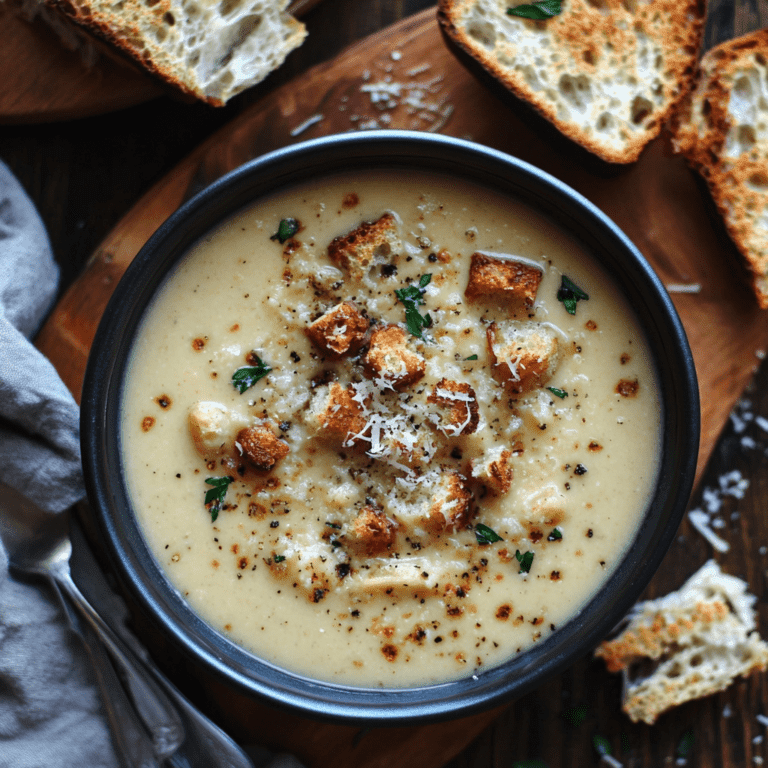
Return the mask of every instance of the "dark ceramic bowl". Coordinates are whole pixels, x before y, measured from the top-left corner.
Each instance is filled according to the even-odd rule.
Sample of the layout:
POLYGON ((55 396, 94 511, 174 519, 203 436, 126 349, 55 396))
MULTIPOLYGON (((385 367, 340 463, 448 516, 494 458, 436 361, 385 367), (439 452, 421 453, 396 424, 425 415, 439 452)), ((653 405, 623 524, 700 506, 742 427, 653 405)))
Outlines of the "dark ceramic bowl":
POLYGON ((287 147, 240 167, 208 187, 169 218, 142 249, 115 290, 95 338, 85 378, 82 405, 82 448, 89 500, 99 519, 114 565, 140 607, 179 650, 236 689, 311 716, 383 725, 440 719, 473 713, 526 693, 591 650, 628 611, 653 576, 674 535, 684 511, 694 479, 699 437, 699 402, 694 365, 682 325, 658 277, 625 235, 591 203, 556 179, 520 160, 469 142, 428 134, 390 131, 338 135, 287 147), (119 415, 122 386, 133 339, 142 314, 169 270, 200 237, 233 212, 276 189, 317 175, 369 167, 403 168, 450 173, 519 198, 553 218, 599 260, 623 290, 637 313, 656 361, 663 405, 660 474, 634 541, 605 585, 579 613, 545 640, 503 664, 456 681, 415 688, 353 688, 311 680, 256 658, 204 623, 174 589, 145 543, 124 482, 119 449, 119 415))

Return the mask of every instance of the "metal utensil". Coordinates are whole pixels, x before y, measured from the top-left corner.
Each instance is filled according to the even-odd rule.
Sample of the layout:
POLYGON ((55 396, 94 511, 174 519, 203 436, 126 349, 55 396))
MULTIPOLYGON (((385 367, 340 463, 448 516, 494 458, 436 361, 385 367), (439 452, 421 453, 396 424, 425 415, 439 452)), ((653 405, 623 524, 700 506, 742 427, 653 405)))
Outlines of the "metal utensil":
POLYGON ((4 486, 0 507, 0 536, 8 552, 12 572, 44 577, 52 584, 61 602, 68 620, 85 642, 94 663, 111 726, 119 731, 116 735, 117 744, 129 744, 132 755, 123 755, 129 765, 150 766, 174 753, 185 738, 179 714, 144 663, 105 623, 82 594, 71 578, 69 563, 72 548, 68 533, 69 513, 54 515, 44 513, 15 491, 4 486), (72 606, 107 650, 130 694, 129 701, 120 685, 114 686, 114 669, 105 668, 103 661, 109 662, 100 647, 94 648, 88 632, 81 632, 72 614, 72 606), (151 755, 141 745, 142 732, 151 736, 151 755))

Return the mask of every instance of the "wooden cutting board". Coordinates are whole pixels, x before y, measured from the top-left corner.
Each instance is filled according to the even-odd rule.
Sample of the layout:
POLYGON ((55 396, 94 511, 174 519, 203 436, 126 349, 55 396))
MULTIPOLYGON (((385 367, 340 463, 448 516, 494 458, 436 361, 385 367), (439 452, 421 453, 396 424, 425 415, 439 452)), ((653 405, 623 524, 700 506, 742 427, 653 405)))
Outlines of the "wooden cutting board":
MULTIPOLYGON (((82 276, 68 291, 38 337, 38 346, 54 363, 70 389, 79 397, 89 347, 109 296, 129 262, 160 223, 195 192, 238 165, 269 150, 311 137, 374 126, 438 131, 475 140, 534 163, 575 187, 615 220, 642 251, 667 285, 700 286, 699 292, 672 294, 694 352, 702 396, 702 437, 698 468, 699 476, 732 407, 753 374, 761 350, 768 348, 768 322, 741 278, 739 266, 714 217, 704 191, 680 159, 672 155, 665 137, 654 142, 636 164, 611 177, 597 174, 535 128, 530 127, 480 85, 459 65, 444 45, 431 9, 376 35, 265 97, 212 137, 154 187, 123 218, 96 251, 82 276)), ((323 766, 368 768, 397 765, 407 768, 437 768, 468 744, 496 714, 487 713, 454 723, 360 733, 355 728, 318 724, 272 710, 230 692, 197 669, 204 695, 198 702, 241 739, 293 751, 312 768, 323 766)), ((161 658, 167 649, 138 616, 139 627, 161 658)), ((563 727, 556 714, 540 724, 545 734, 563 727)))
MULTIPOLYGON (((58 36, 43 22, 37 19, 30 23, 14 14, 5 2, 0 1, 0 123, 10 124, 19 123, 25 124, 66 120, 105 113, 139 104, 166 93, 176 93, 129 62, 103 55, 94 66, 86 66, 78 52, 65 48, 58 36)), ((321 0, 294 0, 287 9, 296 16, 302 15, 321 0)))

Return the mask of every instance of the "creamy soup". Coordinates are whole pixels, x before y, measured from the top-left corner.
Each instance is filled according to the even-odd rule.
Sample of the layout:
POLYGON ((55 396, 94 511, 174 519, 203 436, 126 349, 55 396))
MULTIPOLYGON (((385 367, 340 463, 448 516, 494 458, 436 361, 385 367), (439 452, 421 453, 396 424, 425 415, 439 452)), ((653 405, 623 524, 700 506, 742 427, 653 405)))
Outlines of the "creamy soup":
POLYGON ((479 674, 545 639, 572 618, 614 571, 639 524, 657 476, 661 418, 658 385, 642 332, 610 279, 573 238, 524 204, 443 176, 382 171, 320 179, 260 201, 234 216, 190 250, 156 295, 140 327, 123 393, 121 442, 127 485, 146 540, 171 582, 208 624, 261 658, 312 678, 361 686, 409 686, 479 674))

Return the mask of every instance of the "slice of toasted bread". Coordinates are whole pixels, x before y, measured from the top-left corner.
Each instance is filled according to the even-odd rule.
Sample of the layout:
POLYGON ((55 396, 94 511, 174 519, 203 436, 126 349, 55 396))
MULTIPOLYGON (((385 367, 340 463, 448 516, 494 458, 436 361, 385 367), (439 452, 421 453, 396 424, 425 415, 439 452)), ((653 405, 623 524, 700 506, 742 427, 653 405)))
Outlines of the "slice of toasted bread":
POLYGON ((143 0, 5 0, 27 19, 39 15, 55 29, 69 48, 80 47, 92 52, 84 57, 92 61, 94 50, 117 52, 183 92, 220 107, 232 96, 262 80, 283 62, 288 53, 302 43, 306 34, 304 26, 285 11, 289 0, 143 0))
POLYGON ((713 199, 723 218, 726 230, 745 260, 751 273, 752 284, 760 307, 768 309, 768 161, 768 110, 765 81, 768 76, 768 30, 760 30, 720 45, 707 52, 702 58, 696 87, 682 103, 674 124, 674 146, 706 180, 713 199))
POLYGON ((690 83, 698 56, 703 26, 704 0, 562 0, 562 13, 541 22, 507 14, 508 7, 519 5, 519 0, 439 0, 438 17, 446 37, 477 62, 519 99, 526 101, 568 137, 606 162, 624 164, 636 160, 647 143, 655 137, 690 83))
POLYGON ((653 724, 661 713, 678 704, 723 690, 739 675, 745 676, 768 665, 768 646, 756 632, 754 604, 756 598, 748 593, 748 585, 739 578, 724 574, 715 561, 708 561, 679 590, 662 598, 637 604, 630 616, 628 625, 618 637, 600 645, 595 655, 604 659, 609 671, 622 671, 624 678, 623 708, 632 720, 653 724))

